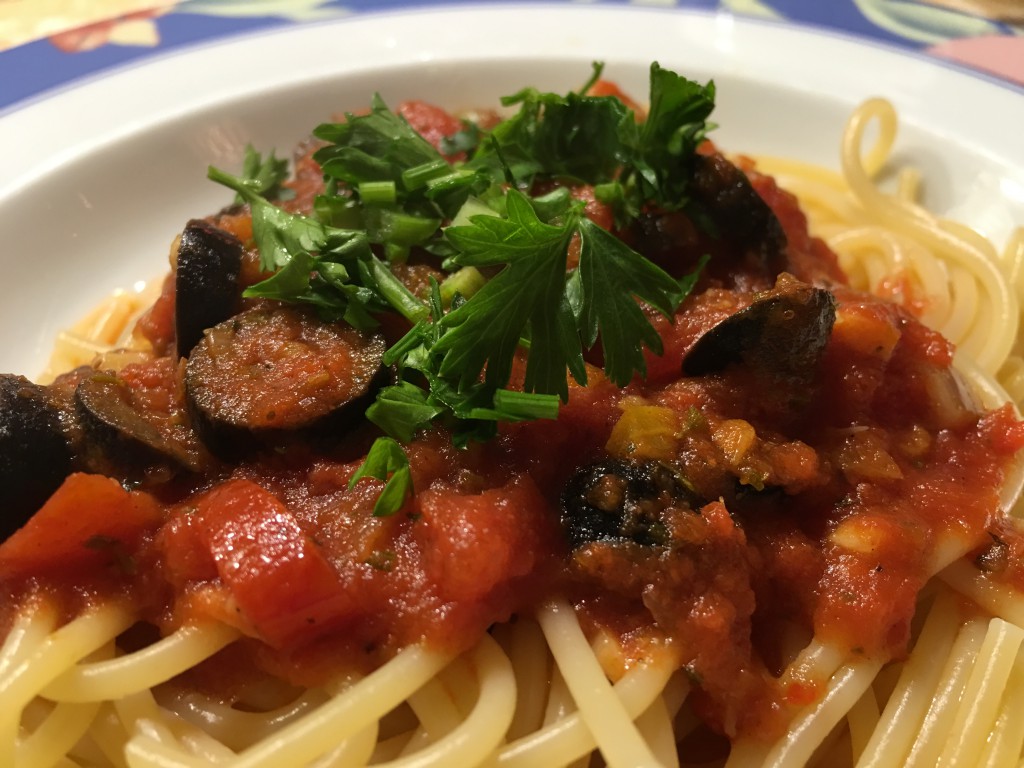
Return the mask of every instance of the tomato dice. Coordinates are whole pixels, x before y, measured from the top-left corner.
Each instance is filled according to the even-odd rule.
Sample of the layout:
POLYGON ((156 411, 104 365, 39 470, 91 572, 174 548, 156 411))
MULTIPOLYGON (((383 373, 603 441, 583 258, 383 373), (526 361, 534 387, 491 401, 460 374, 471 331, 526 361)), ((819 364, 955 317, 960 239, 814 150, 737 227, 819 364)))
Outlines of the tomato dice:
POLYGON ((86 571, 95 572, 128 565, 129 560, 147 531, 154 530, 164 521, 160 505, 147 493, 126 491, 116 480, 99 475, 75 473, 69 476, 32 518, 0 547, 0 577, 68 574, 86 571))
POLYGON ((223 483, 201 497, 197 502, 194 522, 200 539, 212 555, 219 575, 242 615, 267 644, 280 648, 302 646, 355 614, 355 602, 344 588, 335 570, 282 502, 266 489, 248 480, 237 479, 223 483))
POLYGON ((425 490, 418 498, 421 521, 416 530, 420 540, 426 569, 436 582, 438 591, 444 599, 464 601, 478 600, 513 579, 530 573, 539 555, 547 525, 544 501, 533 482, 525 476, 500 488, 487 490, 479 494, 465 495, 442 489, 425 490))

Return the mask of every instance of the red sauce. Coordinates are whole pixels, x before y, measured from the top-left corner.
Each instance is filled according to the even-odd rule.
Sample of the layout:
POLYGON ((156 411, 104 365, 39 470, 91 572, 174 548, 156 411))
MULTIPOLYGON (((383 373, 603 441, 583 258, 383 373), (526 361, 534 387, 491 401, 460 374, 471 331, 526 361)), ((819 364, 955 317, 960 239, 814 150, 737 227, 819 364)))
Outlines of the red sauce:
MULTIPOLYGON (((239 627, 251 640, 231 647, 205 675, 205 681, 242 678, 258 668, 306 685, 334 666, 368 667, 413 642, 457 651, 471 647, 489 626, 530 610, 549 593, 565 594, 576 604, 586 630, 617 635, 627 659, 641 658, 652 644, 671 643, 698 687, 697 707, 712 729, 768 737, 777 732, 786 712, 818 697, 822 680, 797 680, 783 688, 776 677, 812 634, 854 654, 889 659, 905 652, 916 597, 929 575, 929 558, 938 542, 953 537, 981 553, 995 541, 1014 548, 1006 578, 1024 587, 1022 544, 1001 529, 994 516, 1006 466, 1024 442, 1024 428, 1007 409, 982 416, 962 401, 951 369, 951 347, 907 311, 846 287, 834 255, 810 233, 793 197, 747 166, 754 188, 775 212, 787 236, 787 269, 802 280, 828 286, 838 300, 838 317, 815 376, 797 391, 766 392, 759 374, 736 366, 712 375, 681 378, 679 361, 703 333, 754 300, 775 281, 741 259, 732 279, 708 275, 672 319, 653 317, 665 354, 647 355, 648 377, 619 390, 591 366, 586 387, 574 384, 557 420, 504 425, 497 440, 458 451, 443 430, 424 435, 408 446, 416 495, 393 517, 375 517, 371 511, 383 484, 372 479, 348 486, 372 433, 357 430, 347 445, 321 450, 294 442, 188 481, 117 494, 117 504, 135 510, 125 531, 109 531, 134 564, 119 570, 83 542, 102 529, 104 493, 85 492, 74 477, 29 524, 0 548, 0 573, 6 593, 16 595, 41 586, 66 595, 88 563, 105 574, 99 595, 120 591, 162 630, 209 615, 239 627), (637 403, 673 426, 661 436, 671 447, 670 463, 703 502, 663 509, 659 545, 597 540, 571 550, 558 520, 562 490, 578 468, 605 457, 618 421, 637 403), (82 527, 55 536, 46 519, 72 498, 82 527), (48 538, 46 565, 32 557, 48 538)), ((675 213, 651 220, 647 229, 619 233, 639 247, 649 243, 686 273, 708 245, 691 221, 675 213)), ((461 128, 460 122, 433 107, 414 102, 399 110, 433 143, 461 128)), ((146 392, 153 410, 168 412, 165 360, 127 373, 146 392)), ((174 290, 167 289, 139 328, 162 351, 170 340, 167 317, 174 290)), ((582 187, 576 193, 599 224, 611 228, 609 213, 582 187)), ((250 230, 245 210, 218 218, 248 243, 250 230)), ((318 182, 308 167, 294 184, 300 199, 309 199, 318 182)))

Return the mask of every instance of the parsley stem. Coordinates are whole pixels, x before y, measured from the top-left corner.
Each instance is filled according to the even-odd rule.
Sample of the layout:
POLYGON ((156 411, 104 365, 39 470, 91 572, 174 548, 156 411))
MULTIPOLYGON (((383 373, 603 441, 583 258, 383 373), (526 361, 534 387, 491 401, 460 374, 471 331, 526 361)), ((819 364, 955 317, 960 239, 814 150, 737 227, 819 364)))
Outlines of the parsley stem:
POLYGON ((509 420, 516 420, 555 419, 558 415, 560 399, 557 395, 537 393, 532 393, 503 389, 497 389, 494 394, 494 404, 496 409, 502 413, 502 417, 509 420))
POLYGON ((500 217, 500 214, 489 206, 483 201, 476 197, 470 196, 461 207, 452 220, 450 226, 463 226, 471 224, 473 216, 482 215, 494 217, 500 217))
POLYGON ((451 173, 451 165, 441 157, 403 171, 401 175, 403 185, 409 192, 427 185, 431 180, 451 173))
POLYGON ((364 204, 371 205, 387 205, 394 204, 397 200, 397 192, 395 182, 391 181, 371 181, 358 184, 358 192, 360 197, 364 204))
POLYGON ((604 68, 604 62, 593 61, 592 64, 592 72, 589 78, 579 90, 577 93, 580 95, 586 95, 589 91, 597 82, 600 78, 604 68))
POLYGON ((435 194, 440 190, 448 188, 456 187, 477 178, 477 173, 467 169, 451 170, 449 167, 449 172, 435 176, 427 180, 426 185, 431 192, 435 194))
POLYGON ((374 234, 378 237, 380 242, 395 244, 407 247, 421 244, 425 242, 436 233, 441 223, 440 219, 423 217, 404 213, 399 211, 383 210, 376 224, 376 230, 374 234))
POLYGON ((440 285, 441 298, 444 305, 449 306, 457 293, 467 300, 483 286, 486 280, 478 269, 471 266, 467 266, 448 276, 440 285))
POLYGON ((624 189, 621 183, 617 181, 604 183, 595 185, 593 189, 595 198, 600 202, 615 205, 624 202, 625 196, 624 189))
POLYGON ((411 323, 415 323, 429 316, 429 307, 421 301, 394 275, 386 264, 375 256, 371 256, 368 262, 365 262, 380 293, 391 306, 411 323))

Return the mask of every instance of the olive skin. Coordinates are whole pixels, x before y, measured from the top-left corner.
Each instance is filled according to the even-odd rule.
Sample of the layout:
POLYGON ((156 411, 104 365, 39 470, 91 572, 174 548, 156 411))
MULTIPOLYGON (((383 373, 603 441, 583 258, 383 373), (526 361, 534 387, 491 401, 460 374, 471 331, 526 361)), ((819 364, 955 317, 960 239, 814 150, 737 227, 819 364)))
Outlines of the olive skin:
POLYGON ((772 210, 756 191, 744 172, 720 154, 707 155, 697 154, 694 158, 694 175, 691 187, 695 209, 702 221, 713 229, 717 235, 742 249, 753 252, 768 274, 777 275, 785 268, 787 240, 782 225, 772 210))
POLYGON ((62 425, 59 411, 49 400, 45 389, 20 376, 3 373, 0 377, 0 540, 5 540, 21 527, 59 486, 72 469, 72 453, 62 425))
POLYGON ((175 320, 176 352, 179 357, 187 357, 202 337, 205 330, 231 317, 238 309, 240 298, 239 278, 243 251, 242 243, 233 235, 218 228, 206 221, 195 219, 189 221, 181 235, 174 274, 175 284, 175 320))
POLYGON ((200 472, 209 467, 212 459, 189 429, 179 429, 177 434, 150 418, 133 404, 128 386, 109 373, 98 372, 81 380, 74 393, 77 416, 83 432, 84 459, 115 475, 115 468, 124 468, 129 476, 141 473, 148 467, 162 464, 194 472, 200 472))
POLYGON ((775 380, 806 381, 812 378, 832 331, 836 316, 836 300, 829 291, 803 283, 783 273, 774 288, 755 300, 751 305, 727 318, 702 335, 684 357, 681 370, 685 375, 697 376, 720 372, 732 365, 744 365, 775 380))

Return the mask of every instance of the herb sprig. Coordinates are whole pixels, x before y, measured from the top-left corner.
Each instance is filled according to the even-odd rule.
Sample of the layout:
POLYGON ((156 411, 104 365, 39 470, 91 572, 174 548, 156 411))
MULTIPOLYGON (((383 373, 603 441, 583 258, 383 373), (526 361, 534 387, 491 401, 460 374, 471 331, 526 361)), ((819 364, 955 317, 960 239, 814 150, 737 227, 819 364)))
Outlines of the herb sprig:
POLYGON ((698 273, 678 281, 588 218, 570 190, 580 184, 594 185, 598 198, 613 205, 618 227, 624 227, 647 207, 672 211, 687 208, 694 152, 711 126, 706 121, 713 107, 714 86, 697 84, 652 64, 649 114, 642 121, 617 98, 586 93, 602 71, 597 63, 592 78, 580 92, 559 95, 528 88, 502 101, 520 109, 489 131, 467 125, 458 148, 476 147, 467 161, 451 162, 375 95, 368 113, 318 127, 313 133, 327 143, 314 154, 327 182, 309 216, 286 212, 271 201, 284 196, 282 161, 248 150, 241 177, 210 168, 210 178, 234 190, 252 209, 253 233, 263 268, 275 274, 245 291, 249 295, 313 305, 328 320, 342 320, 362 330, 374 327, 381 312, 398 312, 413 328, 386 353, 384 362, 397 370, 397 383, 382 389, 366 416, 388 435, 377 440, 352 483, 368 476, 387 481, 374 514, 394 514, 411 494, 411 473, 401 445, 438 421, 447 425, 457 446, 495 436, 498 422, 557 417, 559 402, 568 400, 568 377, 586 385, 585 352, 600 341, 607 377, 621 387, 646 373, 643 348, 660 355, 662 343, 640 301, 669 318, 692 288, 698 273), (434 281, 426 301, 412 295, 386 263, 405 260, 414 247, 433 253, 453 275, 440 286, 434 281), (540 179, 549 193, 530 195, 540 179), (570 248, 578 249, 578 264, 569 263, 570 248), (511 387, 516 370, 522 386, 511 387))

